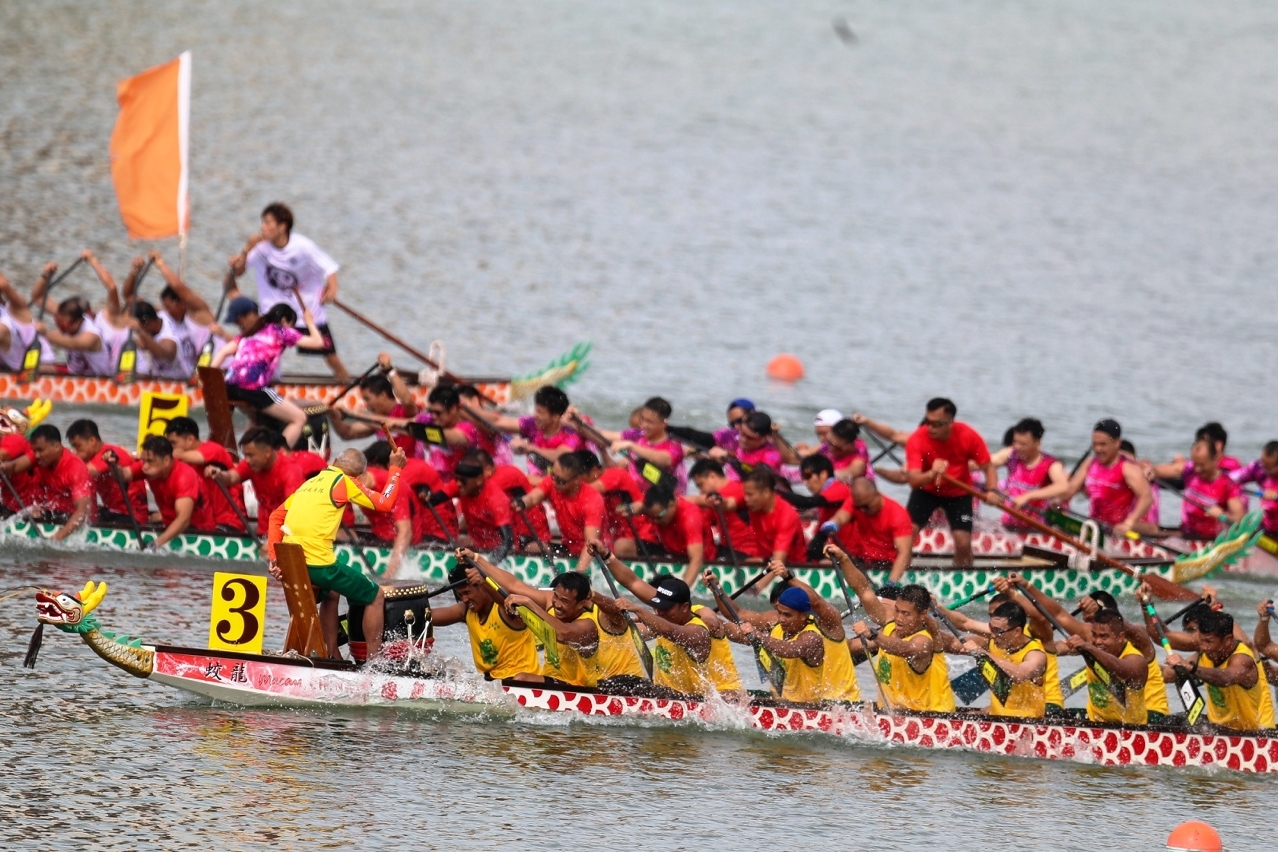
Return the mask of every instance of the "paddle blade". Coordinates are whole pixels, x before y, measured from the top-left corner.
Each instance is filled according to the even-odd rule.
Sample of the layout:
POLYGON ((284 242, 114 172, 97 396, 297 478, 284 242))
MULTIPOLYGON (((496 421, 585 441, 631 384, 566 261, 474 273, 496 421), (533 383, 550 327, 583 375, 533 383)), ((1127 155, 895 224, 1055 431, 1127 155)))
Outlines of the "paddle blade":
POLYGON ((1198 600, 1199 594, 1193 590, 1179 585, 1159 575, 1146 573, 1140 575, 1139 579, 1148 584, 1153 595, 1160 600, 1179 602, 1198 600))
POLYGON ((1198 722, 1205 708, 1205 700, 1191 679, 1177 676, 1177 692, 1186 710, 1188 725, 1192 726, 1198 722))
POLYGON ((645 669, 649 681, 654 677, 654 662, 652 654, 641 634, 636 623, 633 615, 627 613, 626 618, 629 625, 629 630, 637 653, 645 669))
POLYGON ((1062 694, 1064 698, 1068 698, 1080 691, 1088 685, 1088 679, 1086 671, 1086 666, 1061 681, 1062 694))
POLYGON ((951 686, 956 697, 962 704, 970 705, 982 696, 989 689, 989 685, 978 664, 977 666, 962 673, 951 681, 951 686))
POLYGON ((561 663, 556 634, 553 627, 530 609, 524 606, 516 606, 516 611, 536 640, 542 646, 547 664, 552 667, 557 667, 561 663))

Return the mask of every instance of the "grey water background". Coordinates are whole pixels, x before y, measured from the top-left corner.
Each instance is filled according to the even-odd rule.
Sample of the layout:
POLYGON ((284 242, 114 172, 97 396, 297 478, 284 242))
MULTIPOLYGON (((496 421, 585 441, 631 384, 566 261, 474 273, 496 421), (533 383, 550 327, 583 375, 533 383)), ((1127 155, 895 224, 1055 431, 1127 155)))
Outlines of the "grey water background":
MULTIPOLYGON (((909 426, 928 397, 946 394, 992 443, 1021 415, 1044 420, 1049 451, 1077 457, 1097 417, 1118 416, 1144 456, 1182 452, 1199 424, 1218 418, 1231 430, 1231 450, 1247 460, 1278 433, 1267 388, 1272 387, 1278 8, 1266 3, 935 2, 537 3, 10 3, 0 5, 0 270, 26 288, 49 258, 65 264, 88 245, 120 276, 132 254, 115 208, 106 155, 117 79, 192 49, 190 281, 208 296, 267 201, 288 200, 299 224, 342 264, 343 297, 423 348, 443 339, 454 371, 486 375, 530 372, 580 339, 595 340, 591 369, 571 390, 576 402, 611 424, 653 392, 673 401, 676 421, 715 426, 728 398, 750 395, 800 437, 815 410, 832 405, 909 426), (809 375, 795 386, 767 382, 762 368, 780 350, 801 356, 809 375), (845 45, 830 24, 844 17, 858 39, 845 45)), ((377 713, 323 715, 215 710, 109 672, 63 636, 52 642, 36 675, 16 672, 31 613, 25 601, 2 603, 4 805, 11 843, 27 849, 93 843, 104 848, 317 848, 325 845, 566 847, 615 836, 640 849, 719 845, 790 848, 967 848, 1000 836, 1030 848, 1156 848, 1175 821, 1196 814, 1217 820, 1231 849, 1265 849, 1264 781, 1198 773, 1108 770, 745 734, 377 713)), ((150 637, 203 644, 208 570, 125 566, 61 553, 51 560, 3 544, 5 588, 40 578, 69 586, 109 573, 111 621, 150 637)), ((348 366, 360 370, 384 344, 336 310, 331 320, 348 366)), ((97 411, 111 438, 129 438, 135 414, 97 411)), ((1263 591, 1242 583, 1232 598, 1243 613, 1263 591)), ((87 272, 68 288, 97 297, 87 272)))

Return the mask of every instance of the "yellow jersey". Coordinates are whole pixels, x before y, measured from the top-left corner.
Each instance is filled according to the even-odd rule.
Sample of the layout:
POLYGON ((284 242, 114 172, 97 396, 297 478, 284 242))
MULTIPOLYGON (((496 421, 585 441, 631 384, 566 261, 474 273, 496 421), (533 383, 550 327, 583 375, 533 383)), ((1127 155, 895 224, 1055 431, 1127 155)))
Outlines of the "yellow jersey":
MULTIPOLYGON (((697 662, 683 646, 665 637, 658 636, 654 644, 653 657, 654 668, 653 679, 655 685, 665 687, 687 695, 701 695, 710 681, 708 662, 697 662)), ((708 628, 700 618, 694 615, 686 625, 698 627, 709 633, 708 628)))
MULTIPOLYGON (((743 687, 732 653, 732 644, 725 636, 715 637, 712 634, 710 655, 706 663, 710 682, 718 692, 741 691, 743 687)), ((694 615, 698 615, 705 607, 695 604, 692 608, 694 615)))
MULTIPOLYGON (((1089 720, 1097 722, 1107 722, 1142 725, 1148 724, 1144 690, 1128 688, 1126 692, 1126 707, 1119 703, 1091 664, 1085 665, 1088 682, 1088 700, 1087 711, 1089 720)), ((1139 651, 1129 642, 1125 642, 1124 648, 1119 655, 1120 659, 1134 655, 1141 656, 1139 651)), ((1107 673, 1110 678, 1117 680, 1117 674, 1107 673)))
POLYGON ((534 673, 540 671, 534 638, 527 628, 516 629, 509 626, 502 617, 498 605, 492 604, 486 618, 482 618, 475 612, 467 607, 465 619, 474 660, 477 671, 496 680, 507 678, 523 673, 534 673))
MULTIPOLYGON (((1245 731, 1275 728, 1274 706, 1265 671, 1251 648, 1239 641, 1233 654, 1243 654, 1251 658, 1257 669, 1257 682, 1249 689, 1237 685, 1222 687, 1206 684, 1208 720, 1212 723, 1226 728, 1245 731)), ((1200 654, 1198 660, 1199 669, 1219 668, 1204 654, 1200 654)))
MULTIPOLYGON (((587 656, 566 643, 558 643, 558 664, 548 658, 542 668, 542 675, 576 686, 594 687, 602 680, 621 675, 629 675, 646 679, 646 672, 626 628, 619 634, 610 633, 600 624, 598 606, 592 604, 580 617, 594 622, 598 632, 599 642, 593 653, 587 656)), ((553 606, 548 614, 555 616, 553 606)))
POLYGON ((1148 667, 1148 675, 1144 695, 1145 706, 1147 713, 1158 713, 1168 717, 1171 712, 1167 695, 1167 689, 1160 665, 1156 659, 1149 662, 1148 667))
MULTIPOLYGON (((1045 686, 1046 668, 1044 674, 1034 680, 1013 682, 1006 701, 1001 701, 991 690, 991 703, 989 714, 995 716, 1029 718, 1041 718, 1045 714, 1046 696, 1045 686)), ((999 660, 1005 660, 1018 664, 1023 663, 1030 652, 1037 651, 1046 654, 1044 647, 1038 639, 1031 638, 1023 647, 1013 652, 1006 651, 991 639, 988 644, 988 650, 991 656, 999 660)), ((1059 692, 1059 681, 1057 687, 1059 692)))
POLYGON ((272 513, 268 538, 271 545, 279 541, 301 545, 307 565, 318 567, 333 565, 336 561, 333 544, 347 505, 352 503, 374 511, 391 511, 399 494, 399 468, 392 468, 385 488, 381 494, 371 492, 336 466, 329 466, 306 481, 272 513))
MULTIPOLYGON (((814 703, 824 700, 823 691, 823 672, 824 662, 817 666, 811 666, 800 658, 782 658, 772 652, 775 663, 781 665, 785 673, 782 690, 781 700, 803 703, 814 703)), ((808 617, 808 621, 799 633, 792 637, 787 637, 781 624, 775 624, 769 633, 772 638, 792 641, 807 632, 813 632, 820 636, 820 632, 808 617)))
MULTIPOLYGON (((948 678, 948 666, 943 652, 934 653, 931 664, 924 673, 917 673, 904 657, 880 651, 875 667, 875 674, 881 685, 884 696, 893 708, 917 711, 942 712, 953 712, 956 708, 956 701, 948 678)), ((882 634, 889 636, 896 634, 896 622, 892 621, 883 627, 882 634)), ((904 638, 907 642, 917 636, 927 634, 927 629, 922 629, 904 638)))
POLYGON ((1044 692, 1045 704, 1054 706, 1062 709, 1065 701, 1060 680, 1058 654, 1049 652, 1044 648, 1047 658, 1047 663, 1044 678, 1044 692))

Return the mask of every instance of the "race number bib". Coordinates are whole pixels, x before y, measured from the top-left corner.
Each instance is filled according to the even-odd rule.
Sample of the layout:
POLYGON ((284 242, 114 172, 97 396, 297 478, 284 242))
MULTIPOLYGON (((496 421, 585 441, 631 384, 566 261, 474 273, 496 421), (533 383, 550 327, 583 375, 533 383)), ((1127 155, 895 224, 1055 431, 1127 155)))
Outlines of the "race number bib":
POLYGON ((215 572, 214 577, 208 643, 209 650, 221 650, 255 654, 261 654, 264 634, 267 581, 263 576, 215 572))

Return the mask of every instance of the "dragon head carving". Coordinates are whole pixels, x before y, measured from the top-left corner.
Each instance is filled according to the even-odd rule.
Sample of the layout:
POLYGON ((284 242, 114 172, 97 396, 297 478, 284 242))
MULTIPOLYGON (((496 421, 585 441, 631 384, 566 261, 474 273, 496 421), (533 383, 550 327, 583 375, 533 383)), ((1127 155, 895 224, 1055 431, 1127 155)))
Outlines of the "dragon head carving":
POLYGON ((0 410, 0 434, 10 434, 25 435, 32 429, 48 417, 52 407, 52 401, 37 399, 24 409, 19 409, 15 407, 0 410))
POLYGON ((96 620, 88 616, 101 602, 108 591, 105 583, 96 584, 90 580, 80 592, 72 594, 41 589, 36 595, 37 618, 39 622, 51 625, 68 632, 83 632, 96 626, 96 620))

